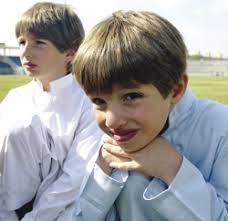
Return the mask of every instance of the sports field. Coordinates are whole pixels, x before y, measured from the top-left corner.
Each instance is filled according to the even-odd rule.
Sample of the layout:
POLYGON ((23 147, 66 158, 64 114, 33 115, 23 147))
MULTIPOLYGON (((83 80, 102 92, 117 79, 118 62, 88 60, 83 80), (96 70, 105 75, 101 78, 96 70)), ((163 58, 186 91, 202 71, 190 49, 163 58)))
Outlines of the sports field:
MULTIPOLYGON (((190 79, 189 84, 192 89, 193 93, 198 97, 203 98, 209 98, 223 103, 228 104, 228 76, 224 77, 225 76, 211 76, 189 75, 190 79)), ((15 76, 9 75, 11 76, 0 75, 0 101, 2 100, 7 93, 11 88, 16 87, 22 85, 31 80, 32 79, 26 76, 15 76)))
POLYGON ((30 81, 32 79, 26 76, 4 75, 0 75, 0 103, 5 96, 11 88, 17 87, 26 83, 30 81))
POLYGON ((207 98, 218 101, 225 104, 228 104, 228 76, 201 76, 189 75, 190 81, 189 79, 189 84, 193 92, 197 97, 202 98, 207 98))

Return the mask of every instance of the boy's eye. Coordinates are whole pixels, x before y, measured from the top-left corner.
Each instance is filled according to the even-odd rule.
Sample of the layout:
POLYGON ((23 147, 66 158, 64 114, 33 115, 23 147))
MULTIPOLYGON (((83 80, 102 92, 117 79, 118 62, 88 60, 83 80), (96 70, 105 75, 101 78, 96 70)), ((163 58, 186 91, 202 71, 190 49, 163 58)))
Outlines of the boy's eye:
POLYGON ((139 93, 135 92, 133 92, 131 93, 125 94, 124 96, 124 100, 127 101, 133 101, 137 99, 143 98, 143 95, 139 93))
POLYGON ((18 43, 19 46, 24 45, 25 45, 25 40, 19 40, 18 43))
POLYGON ((104 106, 106 104, 105 100, 104 100, 100 98, 92 98, 91 100, 93 104, 95 104, 97 106, 104 106))
POLYGON ((45 41, 40 40, 36 40, 36 44, 40 45, 45 44, 46 44, 45 41))

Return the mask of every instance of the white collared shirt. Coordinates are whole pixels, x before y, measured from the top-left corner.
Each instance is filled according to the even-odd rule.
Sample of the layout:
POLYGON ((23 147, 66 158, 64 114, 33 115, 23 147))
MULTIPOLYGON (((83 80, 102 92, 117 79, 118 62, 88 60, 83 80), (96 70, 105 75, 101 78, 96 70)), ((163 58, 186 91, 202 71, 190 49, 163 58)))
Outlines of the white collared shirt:
MULTIPOLYGON (((5 210, 0 213, 0 221, 1 219, 1 214, 20 208, 25 203, 29 201, 36 195, 33 211, 27 214, 22 221, 29 221, 33 220, 48 221, 54 220, 58 216, 63 217, 58 220, 72 220, 66 207, 76 199, 82 179, 85 173, 87 163, 96 152, 99 147, 100 138, 102 134, 95 121, 91 103, 79 85, 73 78, 72 73, 60 79, 54 81, 50 83, 50 92, 45 92, 39 82, 33 80, 29 83, 16 89, 11 90, 1 104, 0 115, 0 189, 0 208, 5 210), (17 159, 21 160, 20 164, 17 159)), ((6 218, 11 216, 6 215, 6 218)))

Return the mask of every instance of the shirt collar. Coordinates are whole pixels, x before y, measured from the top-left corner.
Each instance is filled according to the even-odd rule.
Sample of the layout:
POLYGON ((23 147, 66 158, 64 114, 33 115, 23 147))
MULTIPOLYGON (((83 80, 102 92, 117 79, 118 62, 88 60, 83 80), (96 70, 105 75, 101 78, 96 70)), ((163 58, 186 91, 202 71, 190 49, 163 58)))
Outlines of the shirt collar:
MULTIPOLYGON (((69 75, 66 75, 56 80, 52 81, 49 83, 50 89, 50 93, 57 93, 67 87, 72 83, 73 80, 74 82, 73 75, 71 74, 67 74, 69 75)), ((43 88, 41 83, 37 81, 33 80, 33 82, 36 86, 36 87, 39 91, 43 91, 43 88)))
POLYGON ((63 77, 53 81, 49 83, 50 85, 50 91, 53 92, 57 92, 70 85, 74 79, 73 80, 73 75, 71 74, 69 74, 63 77))
POLYGON ((171 126, 174 123, 182 116, 188 111, 193 104, 195 99, 196 99, 193 95, 191 90, 188 88, 187 88, 183 96, 179 102, 175 105, 171 112, 169 116, 169 122, 171 126))

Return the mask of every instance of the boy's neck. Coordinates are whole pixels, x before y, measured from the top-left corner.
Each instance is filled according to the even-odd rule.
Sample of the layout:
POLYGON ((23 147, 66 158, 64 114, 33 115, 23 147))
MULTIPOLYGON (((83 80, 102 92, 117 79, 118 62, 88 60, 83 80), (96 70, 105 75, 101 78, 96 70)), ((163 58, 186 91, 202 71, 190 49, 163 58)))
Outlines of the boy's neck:
POLYGON ((49 92, 51 88, 50 87, 51 82, 55 81, 64 77, 69 74, 67 73, 65 74, 60 76, 56 78, 50 79, 44 79, 34 78, 34 80, 38 82, 41 86, 43 89, 43 91, 49 92))
POLYGON ((159 131, 159 135, 163 134, 169 127, 169 117, 168 117, 164 126, 160 132, 159 131))

